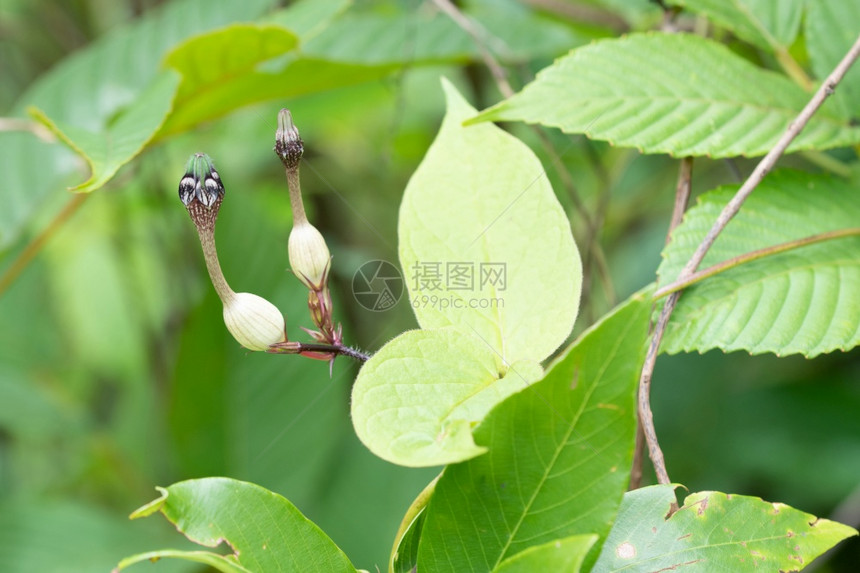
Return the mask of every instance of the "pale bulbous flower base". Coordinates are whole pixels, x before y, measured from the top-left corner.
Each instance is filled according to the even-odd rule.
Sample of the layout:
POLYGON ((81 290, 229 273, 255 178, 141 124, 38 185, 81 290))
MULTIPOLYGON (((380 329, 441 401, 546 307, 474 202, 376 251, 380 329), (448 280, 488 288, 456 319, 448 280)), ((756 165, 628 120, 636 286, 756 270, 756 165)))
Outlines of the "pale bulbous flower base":
POLYGON ((228 330, 237 341, 244 347, 253 351, 266 351, 271 344, 286 341, 285 328, 285 320, 279 309, 264 298, 251 293, 233 293, 224 303, 223 315, 225 324, 228 330))
POLYGON ((311 290, 321 289, 327 279, 328 268, 331 257, 324 238, 318 230, 305 220, 295 224, 289 236, 288 243, 288 251, 291 268, 298 278, 311 290))

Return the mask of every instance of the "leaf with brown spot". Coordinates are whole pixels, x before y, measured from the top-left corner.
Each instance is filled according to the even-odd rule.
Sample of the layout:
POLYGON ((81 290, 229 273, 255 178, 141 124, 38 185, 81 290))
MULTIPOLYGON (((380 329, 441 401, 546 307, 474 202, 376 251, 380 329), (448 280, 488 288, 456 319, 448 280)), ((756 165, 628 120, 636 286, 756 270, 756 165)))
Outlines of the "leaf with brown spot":
POLYGON ((659 485, 628 492, 625 496, 615 522, 592 573, 603 573, 617 571, 680 571, 684 573, 722 571, 797 571, 841 540, 859 534, 852 527, 824 519, 820 519, 783 504, 772 504, 758 498, 710 491, 689 494, 681 508, 668 519, 664 519, 668 508, 676 501, 673 485, 659 485), (621 547, 636 547, 635 555, 630 551, 617 551, 621 547))

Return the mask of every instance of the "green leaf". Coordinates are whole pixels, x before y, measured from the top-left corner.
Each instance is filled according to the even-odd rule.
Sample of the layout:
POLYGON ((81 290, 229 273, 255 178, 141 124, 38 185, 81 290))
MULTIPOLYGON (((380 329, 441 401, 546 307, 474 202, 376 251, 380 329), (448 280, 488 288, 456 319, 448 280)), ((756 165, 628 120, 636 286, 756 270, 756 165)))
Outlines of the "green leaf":
MULTIPOLYGON (((841 0, 815 0, 807 3, 807 12, 805 23, 807 48, 810 56, 812 69, 819 78, 826 78, 849 50, 860 34, 860 3, 841 0)), ((854 64, 837 87, 832 98, 845 117, 860 118, 860 66, 854 64)))
POLYGON ((771 51, 784 50, 794 42, 798 32, 805 0, 669 0, 668 4, 682 7, 691 11, 704 15, 719 25, 733 32, 739 37, 763 49, 771 51))
MULTIPOLYGON (((288 500, 257 485, 225 478, 206 478, 180 482, 166 488, 158 488, 162 496, 131 514, 131 519, 148 516, 158 510, 189 539, 206 547, 218 547, 222 542, 230 546, 231 554, 223 560, 203 556, 198 551, 191 554, 183 552, 168 556, 216 565, 239 565, 234 568, 219 568, 223 571, 280 571, 289 570, 338 571, 355 572, 354 568, 344 554, 320 529, 301 514, 288 500)), ((126 564, 139 561, 142 556, 134 556, 126 564)))
MULTIPOLYGON (((390 64, 394 63, 411 65, 417 62, 459 62, 479 59, 481 55, 473 39, 447 15, 438 11, 416 10, 411 8, 374 12, 353 10, 340 17, 303 47, 303 52, 313 57, 370 65, 390 64)), ((473 1, 463 6, 464 15, 478 21, 485 32, 482 36, 494 53, 503 61, 517 62, 536 57, 560 54, 583 41, 569 27, 510 0, 473 1)))
POLYGON ((178 71, 183 79, 177 96, 176 107, 163 132, 177 132, 205 119, 210 119, 238 106, 264 98, 267 92, 259 93, 252 92, 242 95, 242 91, 251 88, 246 85, 249 79, 257 76, 256 65, 271 59, 292 52, 298 45, 298 39, 295 34, 280 26, 249 24, 235 24, 193 38, 179 45, 166 56, 165 64, 178 71))
POLYGON ((592 535, 576 535, 531 547, 506 560, 494 569, 494 573, 533 573, 537 571, 550 571, 560 573, 578 573, 588 552, 597 540, 599 536, 591 534, 592 535))
POLYGON ((475 432, 475 443, 489 452, 465 463, 448 466, 437 484, 427 512, 419 548, 419 571, 487 572, 526 549, 573 535, 596 534, 601 538, 607 534, 627 484, 633 451, 636 423, 634 395, 645 350, 650 302, 647 291, 637 294, 581 337, 561 360, 553 366, 544 379, 504 401, 493 410, 475 432))
MULTIPOLYGON (((93 137, 101 137, 104 145, 109 133, 125 138, 130 136, 124 129, 117 130, 113 123, 129 122, 132 128, 141 116, 152 115, 157 107, 165 105, 163 99, 150 111, 149 102, 136 100, 149 88, 154 90, 153 96, 167 88, 158 77, 162 57, 176 43, 195 34, 236 21, 258 17, 272 4, 273 0, 254 0, 214 4, 206 0, 185 0, 173 2, 147 12, 144 16, 102 38, 86 48, 74 53, 37 80, 20 98, 11 115, 21 116, 29 106, 37 108, 65 132, 79 130, 70 139, 77 141, 81 134, 87 144, 100 145, 93 137)), ((0 197, 0 250, 17 239, 27 223, 52 197, 63 193, 71 177, 79 177, 80 161, 62 144, 45 144, 28 134, 0 132, 0 171, 4 174, 5 190, 0 197)), ((95 189, 93 185, 107 176, 106 171, 89 182, 87 190, 95 189)), ((112 156, 114 163, 123 164, 120 156, 112 156)))
POLYGON ((178 74, 165 71, 127 108, 113 121, 102 130, 97 132, 73 125, 54 121, 37 108, 30 108, 31 115, 46 126, 60 139, 85 159, 91 169, 90 179, 73 187, 72 191, 89 192, 100 188, 112 178, 120 167, 138 155, 146 144, 158 130, 171 110, 174 94, 179 82, 178 74))
POLYGON ((435 330, 407 331, 388 343, 364 364, 353 386, 352 401, 352 419, 358 437, 374 454, 393 463, 415 467, 441 465, 469 459, 487 450, 474 444, 470 427, 482 419, 495 404, 542 376, 542 369, 538 363, 520 362, 507 367, 481 340, 452 328, 435 330))
POLYGON ((232 556, 226 556, 206 551, 184 551, 168 549, 137 554, 123 559, 114 570, 114 573, 127 568, 135 564, 147 561, 153 562, 167 558, 176 559, 188 562, 204 564, 224 573, 254 573, 236 563, 232 556))
MULTIPOLYGON (((517 120, 557 127, 568 133, 580 133, 621 146, 636 147, 645 153, 667 153, 677 156, 755 156, 767 153, 808 100, 808 94, 783 76, 756 67, 716 42, 693 35, 648 33, 597 42, 572 52, 538 74, 537 78, 520 92, 483 112, 468 122, 517 120)), ((860 142, 860 129, 823 111, 814 116, 788 150, 833 148, 860 142)))
POLYGON ((492 125, 464 128, 460 123, 475 112, 448 82, 443 83, 449 108, 437 137, 406 187, 399 215, 400 263, 406 274, 410 298, 421 328, 437 328, 452 325, 465 333, 479 337, 507 364, 523 359, 541 361, 556 349, 569 335, 577 314, 582 278, 581 265, 568 220, 554 194, 539 161, 523 143, 492 125))
POLYGON ((165 64, 181 73, 183 81, 178 94, 178 104, 193 105, 193 101, 188 101, 198 92, 213 89, 219 83, 239 74, 246 72, 261 62, 294 50, 298 44, 298 38, 291 32, 279 26, 250 24, 235 24, 197 36, 179 45, 166 56, 165 64))
MULTIPOLYGON (((778 355, 796 353, 812 356, 838 349, 848 350, 860 343, 860 290, 856 286, 860 280, 860 237, 848 237, 819 243, 746 263, 709 278, 688 288, 680 298, 664 337, 662 349, 668 353, 719 348, 725 351, 746 350, 754 354, 772 351, 778 355)), ((786 170, 775 172, 764 180, 718 238, 699 268, 705 267, 750 251, 833 230, 857 227, 860 220, 860 208, 853 185, 841 179, 786 170)), ((738 187, 726 187, 704 194, 674 232, 658 273, 662 285, 675 279, 738 187)))
POLYGON ((838 542, 857 533, 853 528, 831 521, 818 518, 780 503, 765 502, 759 498, 714 492, 699 492, 687 496, 683 506, 667 520, 666 516, 671 503, 675 501, 674 485, 657 485, 632 491, 625 495, 615 523, 593 572, 600 573, 615 571, 667 571, 679 568, 691 572, 735 571, 797 571, 838 542))
POLYGON ((287 64, 266 66, 262 64, 247 72, 211 85, 208 91, 197 93, 172 114, 158 136, 163 137, 185 131, 202 122, 223 116, 239 107, 257 102, 275 99, 285 100, 323 91, 354 85, 384 78, 400 67, 399 65, 369 66, 344 63, 312 58, 293 59, 292 54, 287 54, 287 64))
POLYGON ((435 490, 435 486, 440 476, 437 476, 420 492, 407 510, 402 520, 399 528, 395 536, 395 540, 389 561, 389 573, 410 573, 417 565, 418 545, 426 514, 425 510, 435 490))

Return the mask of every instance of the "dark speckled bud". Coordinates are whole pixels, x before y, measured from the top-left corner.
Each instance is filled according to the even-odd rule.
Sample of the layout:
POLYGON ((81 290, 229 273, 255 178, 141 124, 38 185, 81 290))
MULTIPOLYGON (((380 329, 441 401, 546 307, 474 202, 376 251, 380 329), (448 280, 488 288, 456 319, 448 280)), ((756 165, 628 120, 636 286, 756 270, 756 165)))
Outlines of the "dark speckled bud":
POLYGON ((294 124, 289 110, 285 109, 281 109, 278 116, 278 127, 276 133, 276 140, 274 150, 284 165, 289 170, 297 169, 302 157, 304 148, 298 130, 294 124))
POLYGON ((186 166, 186 171, 179 184, 179 196, 196 226, 201 230, 213 230, 225 191, 222 181, 211 159, 204 153, 195 153, 189 160, 186 166))
POLYGON ((179 184, 179 197, 187 207, 195 200, 205 207, 212 208, 218 200, 223 197, 225 190, 219 174, 208 155, 201 153, 196 153, 187 161, 186 172, 179 184))

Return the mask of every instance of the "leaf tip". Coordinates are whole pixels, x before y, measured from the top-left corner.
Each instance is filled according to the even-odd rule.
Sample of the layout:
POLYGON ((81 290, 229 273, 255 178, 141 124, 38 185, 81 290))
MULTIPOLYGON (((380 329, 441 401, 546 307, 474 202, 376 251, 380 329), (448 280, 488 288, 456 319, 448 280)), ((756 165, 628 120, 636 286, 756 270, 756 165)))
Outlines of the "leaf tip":
POLYGON ((162 508, 168 497, 169 493, 167 489, 156 485, 156 489, 160 494, 160 496, 154 500, 142 506, 134 511, 129 515, 129 519, 136 519, 149 516, 158 511, 162 508))

